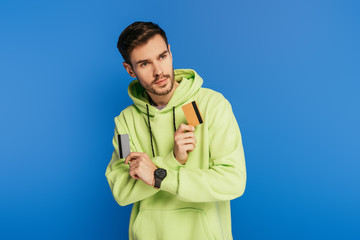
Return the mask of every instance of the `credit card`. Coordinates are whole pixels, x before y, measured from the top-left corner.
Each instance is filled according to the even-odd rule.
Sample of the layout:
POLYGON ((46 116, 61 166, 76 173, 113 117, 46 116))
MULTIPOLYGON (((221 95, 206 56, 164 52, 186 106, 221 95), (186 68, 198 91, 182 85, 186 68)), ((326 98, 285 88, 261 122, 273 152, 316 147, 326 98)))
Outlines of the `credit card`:
POLYGON ((119 134, 121 135, 117 135, 118 139, 119 157, 121 159, 126 158, 130 153, 130 146, 129 135, 127 134, 119 134))
POLYGON ((196 101, 191 102, 183 106, 182 107, 183 110, 187 121, 189 125, 196 126, 202 123, 203 123, 203 119, 201 115, 198 107, 196 101))

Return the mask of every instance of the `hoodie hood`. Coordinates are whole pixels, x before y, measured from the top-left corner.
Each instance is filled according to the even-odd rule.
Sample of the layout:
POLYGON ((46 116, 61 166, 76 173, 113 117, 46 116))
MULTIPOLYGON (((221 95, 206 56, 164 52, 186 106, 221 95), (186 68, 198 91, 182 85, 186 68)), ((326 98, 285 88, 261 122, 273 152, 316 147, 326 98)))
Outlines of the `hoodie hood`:
POLYGON ((166 107, 160 110, 150 104, 149 101, 148 96, 145 90, 140 84, 138 78, 130 83, 128 89, 128 93, 130 97, 133 101, 137 109, 146 114, 147 114, 147 104, 149 111, 149 115, 152 116, 159 112, 167 112, 173 110, 173 107, 181 106, 187 101, 195 94, 199 91, 203 83, 203 79, 192 69, 174 69, 175 79, 179 84, 171 98, 166 107))

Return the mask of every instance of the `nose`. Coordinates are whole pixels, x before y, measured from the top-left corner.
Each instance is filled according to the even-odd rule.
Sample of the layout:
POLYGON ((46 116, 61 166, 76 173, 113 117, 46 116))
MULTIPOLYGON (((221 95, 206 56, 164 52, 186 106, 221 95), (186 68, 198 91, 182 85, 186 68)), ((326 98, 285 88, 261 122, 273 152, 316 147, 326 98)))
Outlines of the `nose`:
POLYGON ((155 62, 153 65, 154 66, 153 71, 154 78, 155 77, 160 76, 163 72, 162 68, 160 64, 160 63, 155 62))

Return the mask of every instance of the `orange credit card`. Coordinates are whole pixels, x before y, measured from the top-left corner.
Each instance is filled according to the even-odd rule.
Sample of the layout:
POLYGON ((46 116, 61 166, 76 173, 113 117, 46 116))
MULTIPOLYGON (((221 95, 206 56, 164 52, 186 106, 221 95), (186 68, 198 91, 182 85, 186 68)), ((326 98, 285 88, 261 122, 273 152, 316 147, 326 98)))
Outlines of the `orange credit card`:
POLYGON ((182 106, 182 108, 183 110, 187 121, 189 125, 196 126, 202 123, 203 123, 203 119, 201 115, 198 107, 196 102, 194 101, 182 106))

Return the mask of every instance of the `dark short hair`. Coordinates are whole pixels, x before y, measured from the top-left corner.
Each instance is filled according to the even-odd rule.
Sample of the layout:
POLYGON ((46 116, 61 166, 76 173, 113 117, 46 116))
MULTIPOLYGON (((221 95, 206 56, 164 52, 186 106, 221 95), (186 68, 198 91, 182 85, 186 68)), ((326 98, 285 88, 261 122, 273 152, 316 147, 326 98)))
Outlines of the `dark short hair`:
POLYGON ((165 32, 158 25, 151 22, 145 22, 137 21, 126 27, 120 35, 117 43, 117 47, 123 58, 125 62, 132 66, 130 59, 133 49, 139 46, 146 44, 148 40, 157 34, 160 34, 168 47, 168 43, 167 38, 165 32))

